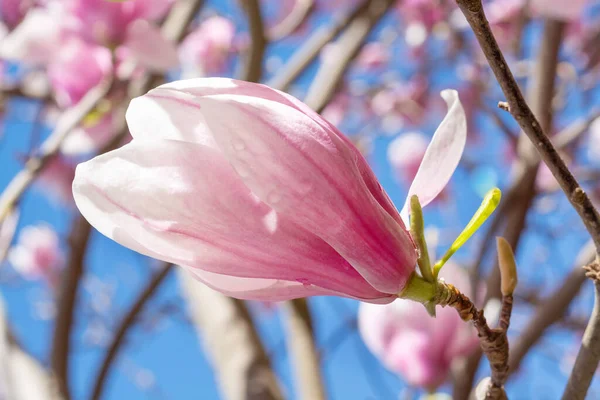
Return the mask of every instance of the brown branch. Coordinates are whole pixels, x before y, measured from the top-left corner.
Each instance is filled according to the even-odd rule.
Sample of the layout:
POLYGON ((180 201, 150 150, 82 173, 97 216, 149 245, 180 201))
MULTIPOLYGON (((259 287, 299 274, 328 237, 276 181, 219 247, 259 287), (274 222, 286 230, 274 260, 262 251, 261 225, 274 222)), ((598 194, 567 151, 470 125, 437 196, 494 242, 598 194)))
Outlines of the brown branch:
POLYGON ((585 400, 587 392, 598 366, 598 361, 600 358, 600 282, 595 279, 595 299, 593 311, 583 336, 581 345, 572 371, 562 397, 563 400, 585 400))
POLYGON ((247 15, 251 41, 246 60, 244 64, 242 75, 247 81, 254 82, 260 82, 262 75, 262 65, 265 51, 267 44, 267 39, 265 33, 264 26, 261 14, 260 4, 259 0, 243 0, 241 3, 247 15))
POLYGON ((135 301, 125 313, 116 329, 112 340, 105 353, 99 370, 94 381, 92 393, 90 399, 95 400, 99 400, 102 396, 107 378, 114 361, 122 346, 127 333, 135 324, 139 315, 173 268, 173 264, 165 263, 154 275, 148 282, 145 288, 139 294, 135 301))
POLYGON ((103 82, 86 94, 83 99, 70 109, 65 112, 59 120, 54 130, 41 146, 36 157, 30 158, 23 169, 14 177, 0 196, 0 223, 5 218, 7 214, 22 194, 28 188, 35 178, 47 164, 58 152, 62 143, 67 136, 83 119, 86 115, 94 109, 100 100, 102 100, 109 91, 112 85, 112 81, 108 80, 103 82))
POLYGON ((322 400, 326 398, 324 383, 321 376, 319 357, 313 334, 313 323, 309 308, 306 299, 297 299, 286 303, 288 332, 287 338, 288 344, 288 350, 293 359, 295 368, 297 397, 301 399, 322 400))
POLYGON ((363 12, 352 21, 344 32, 333 45, 333 51, 336 55, 324 59, 320 68, 312 82, 309 88, 304 102, 317 112, 321 112, 334 94, 347 68, 359 52, 372 29, 395 3, 395 0, 371 0, 363 12))
POLYGON ((211 359, 224 400, 283 400, 283 396, 271 367, 269 359, 263 347, 244 302, 240 300, 227 297, 195 280, 189 272, 180 269, 180 282, 189 304, 191 315, 206 352, 211 359))
MULTIPOLYGON (((600 252, 600 216, 588 197, 568 168, 566 164, 544 131, 543 127, 527 104, 509 67, 494 37, 484 12, 481 0, 456 0, 472 29, 502 89, 510 106, 511 113, 535 147, 538 152, 564 191, 568 199, 576 210, 598 249, 600 252)), ((550 38, 544 38, 543 43, 550 42, 550 38)), ((558 21, 549 21, 548 24, 554 23, 558 24, 558 21)))
POLYGON ((308 39, 304 43, 291 57, 289 61, 284 65, 280 72, 267 83, 267 85, 280 90, 286 91, 289 87, 301 74, 319 55, 322 49, 330 42, 352 22, 364 13, 370 3, 370 0, 363 0, 362 4, 355 9, 352 13, 345 14, 340 17, 334 17, 330 25, 317 29, 315 33, 308 39))
POLYGON ((51 366, 57 382, 59 392, 65 400, 71 399, 69 385, 69 364, 71 329, 73 324, 76 301, 79 284, 84 271, 84 259, 91 230, 91 226, 82 216, 78 216, 73 225, 69 239, 70 251, 69 260, 65 269, 62 274, 62 279, 57 306, 57 314, 55 320, 51 351, 51 366))
POLYGON ((482 310, 477 309, 471 300, 452 285, 444 283, 438 283, 437 291, 433 303, 444 307, 448 306, 456 309, 463 321, 467 322, 471 321, 477 330, 481 348, 489 362, 491 370, 491 383, 485 396, 486 400, 506 399, 504 384, 508 376, 508 364, 509 346, 507 336, 507 331, 509 326, 513 300, 510 294, 502 297, 502 309, 499 328, 491 329, 488 325, 482 310))
MULTIPOLYGON (((539 163, 535 153, 535 148, 527 138, 521 135, 517 148, 518 157, 513 166, 515 173, 512 184, 503 201, 503 205, 495 217, 488 231, 473 268, 474 285, 478 283, 474 280, 478 277, 480 267, 487 250, 491 246, 495 230, 499 228, 501 223, 505 220, 506 224, 503 236, 516 252, 526 225, 526 217, 536 195, 535 186, 539 163)), ((539 116, 543 128, 547 131, 551 130, 553 116, 552 111, 552 100, 555 90, 555 79, 558 62, 558 56, 564 28, 563 23, 552 21, 546 24, 543 35, 545 39, 538 54, 530 85, 528 89, 528 96, 535 114, 539 116)), ((464 370, 459 374, 462 378, 454 387, 454 398, 467 398, 472 386, 481 354, 472 355, 464 370)), ((500 298, 500 271, 496 263, 489 276, 487 282, 486 302, 491 298, 500 298)))
POLYGON ((510 357, 510 373, 517 371, 521 362, 530 349, 536 344, 549 327, 561 320, 567 311, 569 306, 575 297, 579 292, 585 280, 585 272, 580 266, 591 263, 595 257, 595 249, 593 243, 591 242, 580 251, 572 271, 564 280, 560 288, 551 292, 549 296, 537 305, 535 313, 521 333, 511 348, 510 357))

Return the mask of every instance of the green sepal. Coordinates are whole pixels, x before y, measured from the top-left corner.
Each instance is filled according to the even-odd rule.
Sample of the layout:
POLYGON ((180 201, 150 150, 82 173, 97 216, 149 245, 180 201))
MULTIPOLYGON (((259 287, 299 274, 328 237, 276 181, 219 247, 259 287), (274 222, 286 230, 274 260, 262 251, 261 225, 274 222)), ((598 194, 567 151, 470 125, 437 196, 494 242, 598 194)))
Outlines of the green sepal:
POLYGON ((498 188, 494 188, 487 193, 481 204, 467 225, 450 247, 444 255, 442 259, 437 262, 434 266, 434 278, 437 279, 439 272, 443 266, 457 250, 461 248, 467 241, 481 226, 496 209, 501 199, 501 192, 498 188))

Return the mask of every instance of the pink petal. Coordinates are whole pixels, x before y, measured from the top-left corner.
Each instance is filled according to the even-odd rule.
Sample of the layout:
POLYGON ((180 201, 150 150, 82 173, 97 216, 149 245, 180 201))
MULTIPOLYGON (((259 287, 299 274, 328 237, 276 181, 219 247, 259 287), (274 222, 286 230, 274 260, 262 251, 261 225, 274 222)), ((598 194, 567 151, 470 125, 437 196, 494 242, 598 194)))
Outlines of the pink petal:
POLYGON ((130 24, 127 30, 127 34, 124 45, 131 53, 134 58, 143 66, 151 70, 159 72, 165 72, 178 66, 179 62, 178 54, 175 44, 164 37, 159 28, 144 20, 139 19, 130 24))
POLYGON ((448 105, 448 112, 436 131, 426 151, 418 171, 409 190, 405 204, 401 212, 402 217, 406 222, 408 215, 411 195, 417 195, 422 206, 429 204, 444 188, 453 174, 461 158, 466 143, 467 125, 465 113, 456 90, 445 90, 440 93, 448 105))
POLYGON ((292 97, 264 86, 227 79, 212 78, 181 81, 162 86, 133 101, 127 113, 128 124, 134 138, 149 137, 164 137, 218 146, 251 190, 278 212, 289 216, 292 221, 320 237, 342 255, 374 288, 387 293, 398 293, 414 269, 415 253, 413 244, 403 225, 395 208, 375 178, 367 163, 354 146, 330 124, 305 105, 292 97))
MULTIPOLYGON (((100 232, 127 247, 147 255, 193 268, 218 274, 246 278, 274 279, 318 287, 320 291, 336 292, 368 301, 382 302, 391 301, 392 297, 374 289, 336 252, 325 242, 294 223, 290 218, 264 204, 244 185, 231 166, 217 149, 199 144, 168 140, 148 141, 135 140, 130 144, 78 166, 73 186, 76 203, 81 212, 100 232)), ((280 293, 280 285, 272 288, 273 293, 280 293)), ((307 293, 295 289, 294 293, 307 293)))
POLYGON ((217 274, 197 269, 188 268, 195 278, 212 288, 228 296, 247 300, 270 301, 283 301, 291 299, 319 295, 340 295, 339 293, 325 290, 319 287, 300 283, 273 279, 247 278, 243 278, 226 275, 217 274))

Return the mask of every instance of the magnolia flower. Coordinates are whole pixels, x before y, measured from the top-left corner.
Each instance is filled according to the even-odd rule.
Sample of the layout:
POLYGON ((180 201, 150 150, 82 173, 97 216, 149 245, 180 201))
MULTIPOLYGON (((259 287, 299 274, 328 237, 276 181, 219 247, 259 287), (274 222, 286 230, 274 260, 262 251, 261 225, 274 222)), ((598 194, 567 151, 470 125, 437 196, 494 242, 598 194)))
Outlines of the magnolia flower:
POLYGON ((64 256, 60 248, 59 239, 55 231, 50 227, 46 225, 39 225, 24 227, 19 236, 18 243, 9 252, 8 259, 14 268, 26 279, 38 279, 43 278, 53 282, 55 278, 55 273, 62 265, 64 261, 64 256))
POLYGON ((225 18, 218 16, 214 16, 204 21, 197 29, 186 37, 179 49, 179 54, 184 76, 192 77, 217 74, 223 72, 229 57, 232 53, 234 47, 235 27, 231 21, 225 18))
MULTIPOLYGON (((422 304, 401 299, 381 307, 364 303, 360 305, 358 316, 359 331, 366 345, 385 367, 398 374, 409 384, 433 390, 446 380, 453 361, 459 358, 467 356, 477 348, 478 342, 476 331, 471 325, 463 322, 456 310, 449 307, 444 308, 437 306, 436 318, 430 318, 422 304)), ((440 274, 467 295, 472 293, 467 272, 452 264, 447 264, 440 274)))
MULTIPOLYGON (((77 167, 73 190, 77 206, 88 221, 102 233, 123 245, 146 255, 178 264, 190 269, 200 281, 221 292, 238 298, 275 301, 314 295, 339 295, 376 303, 390 303, 402 290, 413 273, 417 254, 414 244, 400 216, 359 151, 336 128, 295 98, 266 86, 228 79, 212 78, 179 81, 163 85, 132 101, 126 115, 133 141, 119 149, 97 157, 77 167)), ((466 127, 463 111, 455 91, 444 91, 450 111, 437 131, 409 193, 419 195, 423 204, 429 203, 448 181, 459 160, 464 144, 466 127)))
POLYGON ((104 79, 111 74, 112 66, 111 54, 109 50, 103 47, 87 43, 76 37, 71 37, 64 42, 59 52, 50 62, 48 69, 48 75, 58 103, 64 107, 69 107, 78 102, 90 90, 96 86, 104 79))

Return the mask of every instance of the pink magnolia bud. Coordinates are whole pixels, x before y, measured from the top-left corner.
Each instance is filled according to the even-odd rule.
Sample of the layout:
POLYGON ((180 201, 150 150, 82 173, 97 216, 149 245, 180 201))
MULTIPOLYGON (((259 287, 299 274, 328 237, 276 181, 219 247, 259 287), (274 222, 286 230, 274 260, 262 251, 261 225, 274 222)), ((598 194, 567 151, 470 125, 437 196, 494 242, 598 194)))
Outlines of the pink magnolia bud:
POLYGON ((228 19, 218 16, 214 16, 204 21, 196 30, 187 36, 180 47, 179 52, 182 67, 186 76, 201 76, 219 74, 225 69, 229 57, 232 53, 234 48, 235 28, 234 24, 228 19))
POLYGON ((11 249, 8 258, 13 267, 26 279, 38 279, 42 278, 54 282, 56 272, 62 267, 64 260, 64 256, 60 248, 59 239, 55 231, 50 227, 46 225, 38 225, 34 226, 28 226, 22 229, 16 246, 11 249))
POLYGON ((76 37, 70 37, 64 41, 57 55, 53 57, 48 67, 48 75, 58 103, 64 107, 69 107, 78 102, 90 90, 96 86, 111 73, 112 67, 111 52, 103 47, 87 43, 76 37))
MULTIPOLYGON (((446 380, 453 361, 459 358, 468 356, 478 347, 478 341, 476 331, 471 325, 462 321, 455 309, 437 307, 436 318, 431 318, 422 304, 400 299, 384 306, 364 303, 360 305, 358 319, 360 333, 366 345, 383 364, 387 368, 398 374, 410 384, 433 390, 446 380)), ((452 264, 447 264, 440 273, 449 282, 456 286, 467 295, 471 293, 468 276, 464 270, 452 264)))
MULTIPOLYGON (((415 266, 416 250, 399 214, 357 148, 332 125, 295 98, 266 86, 228 79, 212 78, 179 81, 161 86, 132 101, 126 118, 133 138, 131 143, 78 166, 73 186, 76 204, 88 221, 102 233, 125 246, 147 255, 181 265, 191 270, 199 280, 226 294, 241 298, 274 301, 319 294, 340 295, 378 303, 389 302, 403 289, 415 266)), ((466 133, 464 115, 455 91, 446 91, 450 110, 428 149, 431 166, 423 165, 411 187, 412 193, 422 194, 424 205, 431 201, 447 182, 461 155, 466 133)))

